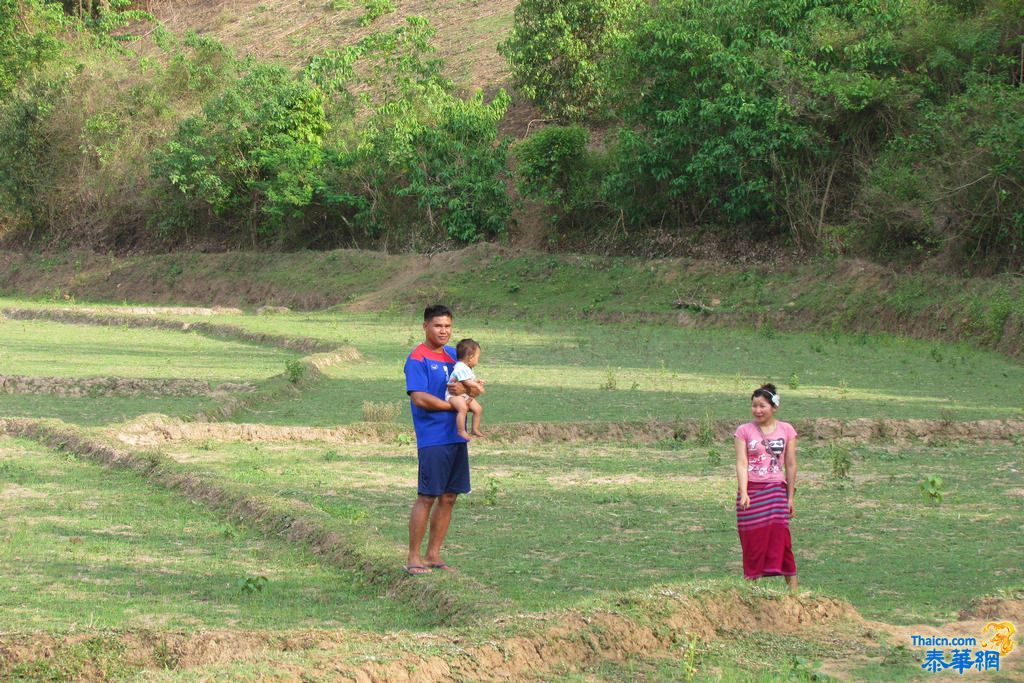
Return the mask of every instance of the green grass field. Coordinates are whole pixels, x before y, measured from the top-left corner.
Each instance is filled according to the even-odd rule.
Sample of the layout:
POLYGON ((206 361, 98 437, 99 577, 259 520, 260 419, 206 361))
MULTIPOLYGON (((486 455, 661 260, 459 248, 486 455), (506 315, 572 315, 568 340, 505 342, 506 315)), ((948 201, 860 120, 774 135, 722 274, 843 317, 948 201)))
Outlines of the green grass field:
MULTIPOLYGON (((122 327, 100 327, 40 321, 7 320, 0 318, 0 373, 7 375, 71 378, 112 377, 140 379, 187 379, 207 381, 212 388, 224 382, 255 382, 284 371, 286 361, 296 357, 296 353, 237 342, 214 340, 192 333, 122 327)), ((0 393, 0 414, 7 417, 54 418, 81 425, 96 426, 123 421, 144 413, 161 413, 169 415, 190 415, 213 407, 214 401, 206 396, 120 396, 95 393, 83 397, 0 393)))
MULTIPOLYGON (((332 630, 331 645, 156 669, 125 654, 108 661, 111 680, 181 681, 286 679, 299 670, 329 672, 333 656, 350 668, 423 656, 455 656, 464 640, 529 634, 534 625, 572 610, 620 610, 642 619, 659 594, 738 589, 751 600, 776 599, 777 581, 742 587, 734 508, 735 477, 731 442, 627 441, 546 444, 480 440, 471 445, 475 492, 460 499, 445 555, 466 579, 453 585, 445 576, 422 577, 420 585, 455 586, 465 603, 498 605, 498 618, 465 630, 432 628, 434 616, 367 582, 359 570, 342 570, 314 556, 308 548, 194 504, 134 473, 101 467, 19 438, 0 438, 0 584, 0 634, 191 632, 207 628, 282 633, 332 630), (265 590, 244 593, 240 585, 267 576, 265 590)), ((485 348, 478 374, 490 382, 485 400, 488 424, 712 418, 737 423, 749 420, 749 392, 763 380, 774 380, 783 395, 782 419, 927 418, 943 422, 1024 417, 1024 367, 997 354, 955 345, 882 336, 684 329, 645 324, 558 323, 469 316, 457 319, 456 336, 474 336, 485 348)), ((801 442, 797 513, 792 525, 802 590, 847 601, 865 617, 889 624, 944 624, 982 597, 1020 596, 1024 577, 1012 531, 1024 527, 1022 436, 1014 443, 976 443, 947 438, 937 442, 801 442), (941 505, 931 504, 920 488, 930 474, 944 478, 941 505)), ((415 486, 415 449, 404 427, 388 436, 338 443, 271 441, 179 441, 158 447, 185 472, 357 531, 348 542, 367 545, 397 578, 415 486)), ((0 320, 4 373, 75 378, 105 376, 263 383, 300 354, 171 331, 0 320)), ((919 676, 919 657, 850 626, 831 635, 817 631, 766 634, 729 632, 710 642, 679 643, 661 655, 546 670, 531 681, 817 680, 826 670, 859 680, 909 680, 919 676)), ((423 334, 418 321, 387 312, 215 316, 214 320, 254 332, 315 339, 360 350, 362 359, 325 367, 320 378, 235 411, 229 420, 274 425, 325 427, 360 423, 365 400, 400 406, 397 424, 409 426, 401 365, 423 334)), ((218 405, 212 397, 62 397, 0 393, 0 417, 57 417, 97 439, 115 437, 123 421, 151 411, 185 418, 218 405)), ((68 644, 64 668, 37 663, 13 669, 17 680, 89 680, 107 640, 91 648, 68 644)), ((985 680, 1017 680, 1015 670, 985 680)))
POLYGON ((324 568, 316 559, 278 540, 264 538, 168 493, 154 490, 134 474, 110 470, 49 451, 23 439, 0 438, 0 586, 0 632, 61 631, 80 629, 194 629, 224 627, 266 629, 351 627, 364 628, 418 627, 426 623, 423 616, 363 586, 357 575, 324 568), (268 578, 265 589, 246 592, 238 585, 248 578, 262 576, 268 578))
POLYGON ((207 380, 214 386, 220 383, 258 380, 283 371, 285 361, 295 357, 295 353, 228 341, 211 340, 198 334, 125 327, 97 327, 86 325, 73 325, 44 321, 0 320, 0 366, 5 374, 78 378, 110 376, 155 379, 192 379, 207 380))
MULTIPOLYGON (((749 330, 696 330, 637 324, 620 326, 581 322, 571 325, 536 322, 516 324, 490 319, 456 319, 455 339, 469 335, 484 346, 478 374, 492 383, 485 401, 487 420, 495 423, 700 418, 707 412, 719 419, 745 420, 750 390, 766 380, 775 382, 784 395, 784 415, 792 419, 818 417, 968 420, 1024 417, 1024 399, 1017 390, 1024 384, 1024 367, 998 354, 954 345, 888 336, 795 334, 749 330)), ((299 399, 290 398, 235 417, 244 421, 322 426, 351 423, 362 419, 361 407, 363 400, 405 402, 402 369, 405 357, 422 338, 419 322, 391 314, 295 313, 270 316, 217 316, 217 320, 257 332, 310 337, 359 349, 364 359, 324 370, 327 379, 299 399)))
MULTIPOLYGON (((520 609, 530 611, 573 607, 630 590, 702 579, 723 579, 741 574, 734 508, 735 480, 731 443, 705 448, 668 449, 613 443, 581 446, 473 446, 474 493, 461 499, 456 525, 447 539, 448 560, 520 609)), ((804 587, 848 599, 866 616, 895 623, 938 623, 951 620, 975 598, 1024 584, 1024 570, 1016 560, 1020 547, 981 533, 997 514, 1007 529, 1024 525, 1019 479, 1024 463, 1011 447, 952 444, 940 447, 863 445, 840 451, 851 461, 851 480, 833 478, 832 452, 819 446, 804 447, 793 534, 804 587), (940 506, 929 505, 918 485, 929 474, 941 475, 949 487, 940 506)), ((414 491, 416 460, 412 447, 371 445, 358 446, 233 443, 218 446, 177 444, 166 451, 195 469, 310 504, 339 519, 366 524, 395 547, 397 564, 414 491)))
POLYGON ((67 397, 63 396, 11 394, 0 394, 0 416, 36 419, 57 419, 82 426, 97 427, 122 422, 147 413, 159 413, 172 416, 191 415, 216 406, 213 398, 198 396, 172 397, 158 397, 138 396, 134 397, 108 396, 67 397))

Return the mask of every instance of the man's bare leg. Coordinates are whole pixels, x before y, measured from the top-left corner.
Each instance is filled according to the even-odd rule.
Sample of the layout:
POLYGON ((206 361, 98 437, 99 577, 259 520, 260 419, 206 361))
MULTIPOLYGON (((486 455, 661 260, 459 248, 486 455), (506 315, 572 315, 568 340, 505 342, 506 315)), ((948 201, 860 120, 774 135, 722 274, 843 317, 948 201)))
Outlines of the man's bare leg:
POLYGON ((448 530, 452 515, 452 511, 459 494, 451 493, 445 493, 437 499, 437 504, 430 518, 430 532, 425 559, 427 566, 437 566, 444 565, 441 555, 441 548, 448 530))
POLYGON ((421 554, 422 541, 426 533, 428 521, 430 517, 431 509, 437 497, 432 496, 418 495, 417 499, 413 506, 410 516, 409 525, 409 544, 406 569, 412 573, 425 573, 430 570, 419 572, 415 569, 425 567, 421 554))

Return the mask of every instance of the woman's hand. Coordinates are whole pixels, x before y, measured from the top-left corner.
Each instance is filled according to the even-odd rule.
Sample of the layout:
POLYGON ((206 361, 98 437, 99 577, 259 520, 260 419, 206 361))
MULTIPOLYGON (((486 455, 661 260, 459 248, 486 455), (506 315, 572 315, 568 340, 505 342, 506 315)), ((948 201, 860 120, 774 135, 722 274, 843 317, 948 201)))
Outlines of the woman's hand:
POLYGON ((788 508, 790 517, 795 516, 795 512, 793 498, 792 496, 788 496, 788 508))
POLYGON ((750 498, 748 493, 745 492, 740 494, 739 499, 739 505, 741 509, 747 509, 750 505, 750 498))

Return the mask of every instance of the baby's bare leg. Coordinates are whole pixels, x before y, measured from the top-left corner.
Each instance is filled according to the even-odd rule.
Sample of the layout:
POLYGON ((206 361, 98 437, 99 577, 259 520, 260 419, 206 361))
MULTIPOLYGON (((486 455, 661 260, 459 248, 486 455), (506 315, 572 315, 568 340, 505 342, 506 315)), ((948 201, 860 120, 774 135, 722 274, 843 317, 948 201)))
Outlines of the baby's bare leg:
POLYGON ((467 400, 464 396, 450 396, 449 403, 457 412, 456 419, 456 425, 459 436, 466 439, 470 439, 470 435, 466 428, 467 413, 469 408, 467 400))
POLYGON ((469 411, 473 413, 474 416, 472 424, 473 427, 472 434, 480 437, 484 436, 480 428, 482 422, 483 408, 482 404, 477 399, 473 399, 469 405, 469 411))

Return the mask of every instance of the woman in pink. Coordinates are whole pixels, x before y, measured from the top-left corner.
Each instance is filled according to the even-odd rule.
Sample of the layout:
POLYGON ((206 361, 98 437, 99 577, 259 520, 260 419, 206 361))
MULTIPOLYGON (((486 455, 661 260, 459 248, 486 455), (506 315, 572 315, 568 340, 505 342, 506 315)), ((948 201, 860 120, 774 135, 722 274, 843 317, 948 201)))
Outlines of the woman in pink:
POLYGON ((737 522, 743 557, 744 578, 756 579, 766 576, 784 576, 790 590, 795 591, 797 587, 796 567, 788 521, 793 514, 793 501, 797 471, 796 448, 797 433, 789 423, 776 420, 775 415, 781 400, 774 384, 764 384, 752 393, 751 409, 754 420, 738 427, 735 433, 736 469, 738 483, 737 506, 737 522))

